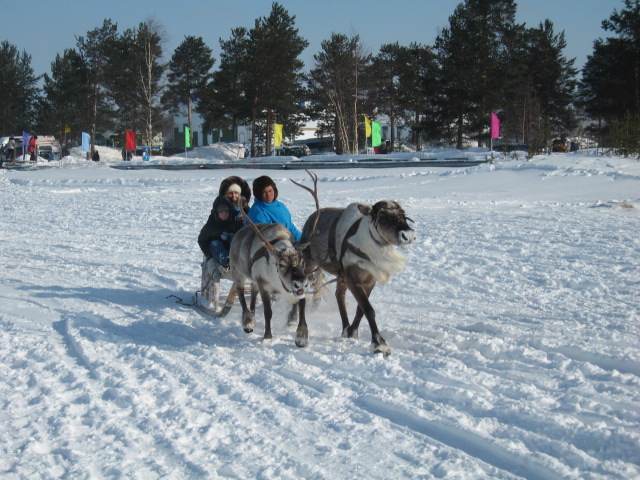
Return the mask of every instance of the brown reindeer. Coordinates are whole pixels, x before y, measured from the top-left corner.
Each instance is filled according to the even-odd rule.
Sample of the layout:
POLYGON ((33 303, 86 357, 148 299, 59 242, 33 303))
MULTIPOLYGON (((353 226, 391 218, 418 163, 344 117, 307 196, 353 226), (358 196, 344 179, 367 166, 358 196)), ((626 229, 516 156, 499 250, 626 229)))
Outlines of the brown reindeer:
MULTIPOLYGON (((353 203, 344 208, 327 208, 319 209, 309 217, 303 228, 301 241, 310 243, 308 262, 335 276, 337 283, 335 294, 342 322, 343 337, 358 338, 358 328, 363 315, 367 318, 372 335, 371 352, 388 355, 391 351, 377 328, 375 311, 368 299, 376 283, 383 285, 396 273, 404 268, 405 257, 395 247, 408 248, 416 239, 416 233, 408 224, 409 220, 400 204, 394 201, 383 200, 372 205, 353 203), (345 296, 347 289, 351 292, 358 305, 353 321, 349 324, 345 296)), ((317 188, 314 199, 318 208, 317 188)), ((296 184, 302 187, 311 192, 309 188, 296 184)))

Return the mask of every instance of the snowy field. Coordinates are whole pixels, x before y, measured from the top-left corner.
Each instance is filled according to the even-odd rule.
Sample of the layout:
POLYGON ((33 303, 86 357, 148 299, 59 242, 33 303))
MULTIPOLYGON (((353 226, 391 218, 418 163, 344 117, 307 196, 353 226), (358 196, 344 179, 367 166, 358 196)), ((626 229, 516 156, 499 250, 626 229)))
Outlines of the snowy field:
POLYGON ((311 183, 304 171, 244 170, 116 170, 103 163, 75 161, 36 171, 0 171, 0 370, 0 477, 4 479, 437 479, 640 479, 640 161, 592 155, 555 154, 527 160, 506 159, 476 167, 319 170, 320 205, 335 206, 386 199, 400 200, 415 223, 419 238, 407 254, 406 270, 371 294, 381 332, 393 350, 387 359, 369 353, 370 331, 363 321, 359 341, 341 339, 339 314, 331 293, 309 316, 310 346, 299 350, 285 321, 286 304, 276 303, 273 341, 262 342, 262 317, 252 335, 242 331, 238 304, 225 319, 211 320, 194 309, 176 304, 169 294, 188 300, 199 286, 201 254, 195 241, 224 176, 241 175, 250 182, 262 173, 273 177, 299 228, 315 209, 311 196, 288 179, 311 183))

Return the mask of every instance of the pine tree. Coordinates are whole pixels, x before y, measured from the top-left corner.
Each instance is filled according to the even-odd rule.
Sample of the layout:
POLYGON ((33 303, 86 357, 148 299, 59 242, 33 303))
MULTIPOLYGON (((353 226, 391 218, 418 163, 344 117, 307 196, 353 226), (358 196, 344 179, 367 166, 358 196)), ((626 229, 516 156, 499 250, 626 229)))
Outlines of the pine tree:
POLYGON ((395 147, 395 141, 396 119, 398 114, 401 91, 400 78, 405 66, 409 63, 409 52, 407 47, 403 47, 396 43, 382 45, 377 56, 373 58, 371 68, 371 77, 374 83, 373 89, 369 92, 369 96, 375 98, 378 113, 384 113, 389 117, 390 135, 390 143, 392 151, 395 147))
POLYGON ((95 149, 95 135, 98 130, 103 131, 112 128, 114 115, 113 104, 108 87, 110 68, 110 60, 113 56, 113 49, 117 39, 117 25, 112 23, 110 19, 105 19, 102 26, 89 31, 85 37, 76 37, 78 53, 87 67, 88 74, 86 87, 89 94, 89 100, 91 108, 90 116, 91 150, 87 155, 91 155, 95 149))
POLYGON ((615 9, 609 20, 602 21, 603 28, 617 35, 616 36, 594 41, 593 52, 582 71, 582 81, 580 87, 581 99, 587 113, 595 119, 603 120, 606 125, 616 121, 626 121, 628 113, 633 118, 640 118, 640 2, 636 0, 624 0, 625 8, 619 12, 615 9))
POLYGON ((211 70, 215 64, 215 60, 212 55, 212 50, 205 43, 201 37, 186 36, 184 41, 176 48, 168 65, 169 72, 167 76, 168 80, 167 90, 163 100, 166 105, 187 104, 188 125, 191 129, 192 121, 192 101, 205 95, 205 89, 212 76, 211 70))
POLYGON ((39 78, 35 76, 31 64, 31 56, 24 50, 21 54, 16 47, 7 41, 1 41, 0 46, 0 58, 2 58, 2 67, 0 71, 0 89, 3 99, 0 103, 0 131, 9 134, 19 134, 22 130, 29 131, 34 127, 36 103, 38 96, 37 82, 39 78))
POLYGON ((374 87, 367 92, 369 99, 376 107, 376 112, 388 114, 390 121, 390 142, 392 150, 395 149, 396 137, 395 139, 396 124, 400 122, 411 126, 414 135, 413 142, 420 150, 420 141, 421 119, 427 110, 434 93, 434 84, 437 73, 437 67, 432 49, 428 47, 414 43, 408 47, 402 46, 397 43, 382 45, 378 54, 373 60, 370 74, 374 87))
POLYGON ((438 68, 434 52, 431 47, 413 43, 408 47, 408 55, 407 64, 402 66, 399 77, 400 91, 398 105, 404 115, 404 122, 412 128, 412 141, 417 151, 422 148, 422 137, 430 130, 423 119, 429 118, 432 108, 432 104, 436 91, 436 81, 438 77, 438 68))
POLYGON ((303 78, 302 69, 304 65, 299 56, 308 45, 308 41, 301 37, 295 27, 295 16, 291 16, 279 3, 274 2, 269 16, 256 19, 254 28, 249 31, 248 55, 249 69, 245 78, 246 82, 244 92, 251 101, 251 124, 252 128, 251 155, 255 155, 257 124, 259 120, 265 120, 265 133, 266 153, 271 152, 271 141, 274 123, 284 123, 294 115, 301 115, 301 110, 303 78))
POLYGON ((364 92, 370 87, 366 80, 366 73, 371 62, 371 55, 365 54, 358 35, 351 37, 341 34, 333 33, 329 39, 322 42, 320 52, 314 55, 315 67, 311 70, 308 81, 310 96, 316 103, 316 108, 323 113, 329 130, 334 133, 336 154, 358 153, 358 126, 362 121, 361 115, 367 111, 362 106, 364 92))
POLYGON ((69 125, 70 131, 66 140, 75 139, 76 143, 80 141, 82 129, 91 124, 91 114, 92 110, 91 93, 89 86, 89 70, 87 64, 75 49, 65 49, 63 56, 57 55, 51 66, 51 75, 45 74, 43 85, 44 97, 39 109, 39 123, 44 131, 50 131, 58 134, 60 138, 64 137, 65 127, 69 125))
POLYGON ((547 20, 537 28, 519 29, 517 44, 511 49, 505 77, 504 102, 501 114, 503 127, 502 136, 529 144, 530 153, 536 153, 550 143, 552 135, 562 138, 576 126, 574 107, 576 82, 575 77, 577 72, 573 65, 574 59, 567 60, 563 54, 566 44, 563 32, 555 34, 552 22, 547 20))
POLYGON ((440 67, 439 95, 436 103, 441 136, 454 141, 457 148, 462 148, 464 137, 474 137, 480 139, 488 133, 487 129, 489 114, 501 106, 503 95, 503 79, 501 74, 507 58, 509 43, 514 34, 516 6, 514 0, 467 0, 456 8, 453 15, 449 17, 449 27, 442 30, 436 40, 435 47, 440 67))
POLYGON ((233 140, 238 141, 238 125, 249 120, 251 112, 251 105, 244 93, 244 88, 246 84, 246 76, 250 66, 248 55, 249 41, 247 28, 239 27, 232 30, 230 40, 220 40, 220 66, 213 74, 213 78, 206 86, 196 109, 203 117, 203 127, 207 131, 215 129, 231 129, 233 133, 233 140))
POLYGON ((161 102, 161 96, 163 89, 162 80, 166 66, 161 61, 163 53, 162 46, 162 27, 150 19, 139 24, 137 28, 125 31, 117 40, 111 53, 111 73, 108 83, 111 93, 118 108, 117 115, 118 130, 123 131, 127 129, 139 132, 139 137, 142 145, 151 145, 155 136, 162 132, 163 122, 163 110, 161 102))

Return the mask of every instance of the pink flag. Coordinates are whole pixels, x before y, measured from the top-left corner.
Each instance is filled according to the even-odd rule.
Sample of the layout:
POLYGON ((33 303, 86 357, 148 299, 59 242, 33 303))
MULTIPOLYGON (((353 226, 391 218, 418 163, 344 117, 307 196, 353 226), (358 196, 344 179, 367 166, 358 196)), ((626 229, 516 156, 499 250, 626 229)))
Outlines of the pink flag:
POLYGON ((500 137, 500 121, 497 115, 493 113, 491 113, 491 139, 495 139, 500 137))

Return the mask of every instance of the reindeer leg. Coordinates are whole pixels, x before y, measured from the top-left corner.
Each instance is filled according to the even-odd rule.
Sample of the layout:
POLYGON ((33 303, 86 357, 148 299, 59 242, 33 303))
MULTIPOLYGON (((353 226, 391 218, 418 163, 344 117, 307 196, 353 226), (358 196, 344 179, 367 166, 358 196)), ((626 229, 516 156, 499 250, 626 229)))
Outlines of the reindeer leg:
POLYGON ((335 295, 337 302, 341 318, 342 324, 342 337, 350 338, 348 329, 349 325, 348 315, 346 305, 346 301, 345 296, 347 288, 346 283, 342 279, 338 279, 336 289, 335 295))
POLYGON ((292 305, 288 315, 287 326, 292 328, 294 324, 295 326, 296 318, 298 315, 298 304, 292 304, 292 305))
POLYGON ((364 313, 358 304, 354 318, 353 322, 343 331, 343 336, 357 340, 358 340, 359 336, 358 329, 359 331, 359 325, 364 313))
POLYGON ((255 316, 256 301, 259 291, 257 286, 255 282, 254 281, 251 285, 250 309, 251 313, 255 316))
POLYGON ((312 287, 314 292, 312 298, 312 308, 314 309, 318 308, 322 299, 323 291, 325 287, 323 286, 324 274, 322 270, 318 269, 313 276, 312 283, 312 287))
POLYGON ((244 293, 244 281, 238 282, 236 280, 235 285, 239 301, 242 308, 242 322, 243 330, 247 333, 252 333, 255 326, 255 318, 252 314, 247 307, 247 305, 244 293))
POLYGON ((306 298, 302 298, 299 302, 299 307, 297 303, 295 305, 299 311, 299 322, 296 333, 296 337, 295 342, 298 347, 303 348, 307 346, 309 342, 308 339, 308 329, 305 316, 306 298))
POLYGON ((271 302, 271 298, 270 294, 261 288, 260 291, 261 297, 263 304, 265 323, 265 328, 264 339, 266 340, 272 338, 271 326, 272 312, 271 302))
MULTIPOLYGON (((349 334, 350 338, 358 339, 358 333, 360 322, 364 315, 363 309, 358 304, 354 317, 354 319, 348 329, 349 334)), ((369 298, 375 284, 375 283, 363 286, 367 299, 369 298)))
MULTIPOLYGON (((367 318, 372 335, 371 353, 382 353, 385 357, 389 355, 391 351, 386 342, 379 332, 375 319, 375 311, 369 301, 369 295, 375 283, 367 283, 363 284, 354 282, 352 277, 348 275, 349 289, 356 300, 360 309, 367 318)), ((359 319, 357 323, 355 318, 354 323, 350 328, 351 330, 355 325, 356 331, 359 324, 359 319)))

